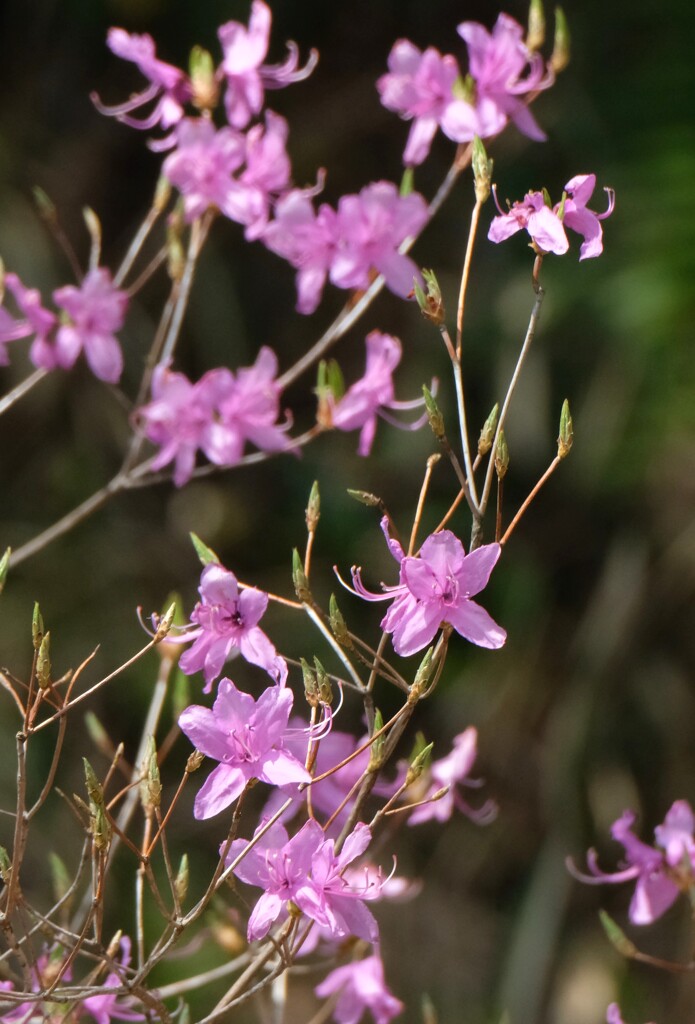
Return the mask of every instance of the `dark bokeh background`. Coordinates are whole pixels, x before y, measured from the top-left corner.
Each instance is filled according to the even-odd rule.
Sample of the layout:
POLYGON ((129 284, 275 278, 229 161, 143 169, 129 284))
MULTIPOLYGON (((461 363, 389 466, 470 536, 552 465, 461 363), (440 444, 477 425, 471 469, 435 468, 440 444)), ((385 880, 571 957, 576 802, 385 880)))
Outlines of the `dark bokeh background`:
MULTIPOLYGON (((607 838, 609 825, 627 805, 638 810, 647 837, 675 798, 695 799, 693 598, 695 578, 692 283, 695 278, 692 5, 682 0, 663 6, 586 0, 567 9, 575 50, 571 66, 534 109, 550 140, 536 145, 511 130, 492 146, 500 193, 513 199, 544 184, 555 196, 572 175, 593 171, 618 194, 602 258, 579 266, 575 252, 542 268, 547 295, 537 344, 527 366, 509 427, 508 517, 552 458, 561 399, 569 396, 575 417, 575 449, 514 536, 485 601, 510 634, 506 649, 494 655, 458 645, 437 695, 423 711, 421 725, 444 754, 453 735, 472 722, 480 728, 480 769, 502 809, 497 823, 483 831, 461 820, 443 831, 426 826, 406 838, 399 868, 427 879, 418 901, 383 909, 384 955, 393 989, 409 1004, 406 1020, 418 1021, 421 994, 428 991, 442 1021, 495 1022, 506 1007, 511 1023, 591 1024, 604 1019, 606 1003, 619 995, 627 1019, 682 1023, 693 1020, 694 983, 643 968, 629 971, 600 934, 599 905, 625 923, 628 891, 583 889, 566 872, 563 858, 597 844, 607 866, 619 851, 607 838)), ((423 462, 433 448, 428 434, 402 435, 382 425, 371 462, 357 459, 355 436, 326 436, 301 460, 279 460, 174 490, 167 485, 123 496, 15 573, 2 599, 3 664, 26 673, 31 603, 38 598, 53 635, 56 670, 75 664, 99 641, 98 667, 105 672, 141 644, 134 606, 161 607, 169 590, 179 589, 190 609, 199 572, 187 535, 195 528, 243 578, 287 594, 290 547, 303 541, 303 509, 312 479, 320 482, 325 505, 316 558, 317 590, 330 592, 332 563, 362 563, 373 581, 390 570, 374 516, 345 498, 346 486, 378 491, 404 525, 413 514, 423 462)), ((79 211, 89 204, 103 220, 106 263, 118 260, 145 209, 159 167, 141 135, 97 115, 88 98, 92 89, 114 103, 139 84, 133 71, 107 53, 103 40, 109 24, 154 34, 161 57, 183 66, 193 42, 216 49, 215 27, 229 18, 247 19, 246 1, 122 0, 9 1, 0 16, 0 250, 6 265, 45 293, 69 280, 69 269, 33 212, 30 190, 37 183, 52 196, 83 260, 89 247, 79 211)), ((454 26, 466 17, 492 24, 498 10, 486 2, 358 0, 348 5, 306 0, 276 5, 272 57, 280 59, 285 38, 319 48, 322 59, 312 81, 270 95, 271 106, 289 118, 295 181, 305 184, 326 166, 328 201, 380 177, 398 180, 407 127, 380 106, 374 86, 393 41, 400 36, 464 56, 454 26)), ((80 367, 45 381, 1 423, 2 543, 17 547, 106 482, 117 468, 128 437, 120 400, 80 367)), ((216 224, 196 282, 178 364, 195 376, 218 364, 249 365, 261 343, 274 346, 284 368, 317 336, 341 302, 330 290, 313 319, 294 314, 293 272, 259 246, 246 246, 236 225, 216 224)), ((467 314, 467 371, 472 424, 480 424, 505 385, 531 308, 530 255, 519 237, 499 248, 480 241, 467 314)), ((349 379, 360 371, 364 334, 375 326, 401 336, 407 356, 397 378, 399 394, 407 398, 435 373, 443 378, 443 406, 451 402, 446 363, 436 337, 410 307, 384 294, 336 351, 349 379)), ((472 195, 466 180, 416 246, 417 261, 436 268, 453 308, 472 195)), ((125 676, 95 708, 132 747, 156 667, 151 661, 125 676)), ((154 282, 136 300, 124 339, 128 363, 123 390, 132 396, 163 292, 154 282)), ((692 944, 684 905, 637 939, 649 952, 686 961, 692 944)), ((430 196, 446 171, 453 147, 440 137, 416 185, 430 196)), ((306 654, 294 627, 273 611, 268 627, 283 649, 306 654)), ((304 379, 286 396, 301 425, 312 418, 311 380, 304 379)), ((453 484, 443 464, 435 476, 429 528, 452 495, 453 484)), ((28 372, 18 356, 2 374, 2 393, 28 372)), ((176 837, 181 846, 198 842, 193 822, 176 837)), ((7 701, 1 718, 6 739, 16 730, 7 701)), ((45 870, 39 850, 28 865, 38 880, 45 870)), ((508 11, 524 21, 525 6, 510 2, 508 11)), ((12 760, 0 772, 11 789, 12 760)))

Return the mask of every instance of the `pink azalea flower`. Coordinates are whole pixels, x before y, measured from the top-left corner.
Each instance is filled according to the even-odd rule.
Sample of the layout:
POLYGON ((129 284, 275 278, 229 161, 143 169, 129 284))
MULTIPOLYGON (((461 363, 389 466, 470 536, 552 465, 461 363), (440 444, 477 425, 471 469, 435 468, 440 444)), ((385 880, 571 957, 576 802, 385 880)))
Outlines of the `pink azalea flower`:
POLYGON ((268 110, 265 125, 255 125, 246 133, 246 167, 226 199, 224 212, 231 219, 246 226, 245 236, 249 241, 260 237, 267 224, 271 201, 289 187, 291 170, 290 161, 285 149, 288 131, 287 121, 268 110))
POLYGON ((288 44, 289 56, 283 65, 262 65, 267 54, 272 16, 270 8, 261 0, 253 0, 248 28, 238 22, 230 21, 219 28, 218 34, 223 50, 224 58, 218 74, 226 83, 225 106, 229 123, 236 128, 245 128, 251 119, 262 110, 265 88, 280 88, 305 78, 313 71, 317 61, 317 54, 313 52, 305 68, 300 68, 297 47, 292 43, 288 44))
POLYGON ((488 824, 496 818, 497 808, 493 801, 489 800, 480 808, 475 810, 465 801, 456 787, 460 786, 477 787, 482 783, 469 777, 477 754, 477 729, 470 727, 454 738, 454 748, 448 756, 432 763, 428 773, 428 783, 423 797, 417 798, 426 800, 446 786, 449 790, 443 797, 415 808, 408 818, 408 824, 415 825, 433 819, 443 822, 449 820, 455 808, 465 814, 478 824, 488 824))
POLYGON ((358 1024, 365 1010, 369 1010, 377 1024, 386 1024, 404 1010, 404 1005, 392 995, 386 986, 384 978, 383 963, 377 954, 336 969, 329 974, 324 981, 315 988, 316 995, 321 998, 327 998, 338 993, 338 999, 332 1015, 338 1024, 358 1024))
POLYGON ((136 410, 135 420, 146 437, 153 443, 160 446, 160 450, 153 460, 151 469, 157 471, 174 460, 175 466, 173 480, 178 488, 189 480, 193 472, 198 448, 202 449, 209 459, 215 463, 218 449, 214 416, 221 397, 232 389, 233 379, 231 372, 223 368, 210 371, 195 383, 191 383, 184 374, 172 371, 168 366, 160 365, 154 369, 151 390, 152 401, 136 410))
POLYGON ((419 271, 413 260, 398 251, 405 239, 418 234, 428 220, 427 206, 422 196, 415 192, 402 196, 392 182, 380 181, 366 186, 356 195, 345 195, 339 201, 337 215, 337 232, 339 243, 330 268, 330 281, 341 288, 368 288, 373 270, 382 275, 388 288, 401 297, 407 297, 412 290, 414 279, 421 280, 419 271))
POLYGON ((286 433, 291 426, 291 418, 287 418, 283 424, 278 424, 281 388, 276 381, 278 366, 277 356, 270 347, 263 346, 253 366, 239 369, 229 388, 219 402, 219 424, 215 427, 213 436, 214 454, 208 456, 216 463, 222 465, 234 465, 241 457, 245 443, 249 441, 262 451, 282 451, 288 449, 290 442, 286 433))
POLYGON ((568 867, 580 881, 590 884, 617 883, 635 880, 636 884, 629 910, 631 923, 638 925, 650 924, 659 918, 675 901, 681 890, 678 884, 678 873, 685 872, 689 885, 695 868, 695 841, 693 837, 694 814, 686 801, 677 801, 670 809, 663 824, 655 830, 657 842, 664 849, 656 849, 640 841, 631 830, 636 816, 627 809, 611 828, 611 836, 625 848, 626 866, 615 873, 604 873, 598 866, 595 851, 590 850, 587 857, 590 874, 581 873, 568 861, 568 867))
POLYGON ((92 372, 100 379, 114 384, 119 381, 123 367, 122 351, 114 334, 123 326, 128 304, 127 294, 114 286, 108 269, 97 268, 88 272, 80 286, 67 286, 54 291, 53 297, 57 305, 63 308, 70 319, 57 329, 53 343, 37 338, 31 350, 31 361, 47 370, 58 366, 65 369, 72 367, 82 350, 92 372))
POLYGON ((31 351, 31 358, 35 365, 41 365, 36 358, 36 354, 41 352, 45 346, 49 345, 47 338, 57 322, 55 315, 41 306, 41 296, 37 289, 26 288, 15 273, 7 272, 4 277, 4 283, 9 289, 24 319, 15 320, 4 308, 0 308, 0 365, 6 365, 8 361, 5 344, 34 334, 35 338, 31 351))
POLYGON ((205 118, 186 118, 179 122, 175 131, 176 147, 165 159, 162 170, 163 174, 182 194, 184 201, 185 217, 189 222, 201 216, 212 206, 229 216, 226 205, 232 204, 231 209, 236 210, 233 203, 237 186, 231 176, 242 167, 246 154, 246 143, 243 135, 228 126, 216 130, 213 124, 205 118))
POLYGON ((288 261, 297 270, 298 312, 309 315, 317 308, 327 276, 335 254, 338 240, 337 215, 329 205, 323 203, 316 214, 308 192, 304 190, 294 189, 284 195, 275 206, 274 218, 263 231, 262 240, 269 249, 288 261))
POLYGON ((283 748, 283 739, 293 701, 292 691, 288 688, 275 686, 267 688, 256 701, 249 695, 238 690, 230 679, 220 679, 217 696, 212 709, 193 705, 184 710, 179 718, 179 726, 199 751, 221 763, 210 774, 197 795, 194 806, 194 816, 198 819, 206 819, 219 813, 237 799, 247 784, 254 779, 274 785, 309 782, 311 777, 301 762, 283 748))
POLYGON ((600 215, 586 208, 595 186, 595 175, 577 175, 567 183, 563 200, 552 208, 547 204, 543 193, 533 191, 526 194, 523 202, 515 202, 505 214, 498 205, 501 214, 493 219, 488 234, 490 240, 497 243, 503 241, 522 229, 526 229, 539 250, 544 253, 564 254, 569 249, 565 225, 581 235, 585 239, 580 248, 580 260, 599 256, 603 250, 601 221, 610 215, 614 208, 614 191, 606 187, 608 198, 608 208, 600 215))
MULTIPOLYGON (((115 989, 115 992, 105 992, 85 998, 81 1004, 81 1008, 92 1016, 98 1024, 109 1024, 112 1019, 131 1021, 140 1021, 146 1019, 144 1015, 129 1009, 127 1003, 119 1002, 120 997, 119 992, 123 986, 123 980, 120 974, 112 970, 107 976, 103 984, 105 988, 115 989)), ((124 936, 120 943, 121 954, 120 963, 123 969, 128 967, 130 960, 130 939, 124 936)))
POLYGON ((107 37, 107 45, 116 56, 134 63, 149 82, 147 88, 120 105, 104 106, 97 96, 93 94, 92 99, 100 112, 108 116, 112 116, 131 127, 147 130, 159 125, 166 130, 177 124, 183 116, 183 106, 191 98, 192 90, 188 76, 181 70, 156 58, 154 40, 148 35, 130 34, 121 28, 110 28, 107 37), (132 112, 152 102, 154 106, 148 116, 140 120, 130 116, 132 112))
POLYGON ((397 338, 374 330, 366 338, 367 353, 365 373, 339 400, 330 403, 329 412, 331 425, 338 430, 348 431, 361 428, 358 453, 363 456, 370 455, 379 414, 391 423, 404 429, 416 429, 424 424, 426 417, 421 418, 411 425, 403 424, 386 415, 384 409, 411 409, 423 406, 422 398, 407 403, 394 401, 393 371, 400 361, 402 353, 401 343, 397 338))
POLYGON ((400 565, 399 584, 395 586, 382 585, 383 594, 373 594, 364 587, 359 569, 353 568, 352 575, 356 593, 369 601, 389 600, 393 602, 381 623, 381 629, 392 634, 395 652, 405 657, 425 648, 431 643, 442 624, 448 623, 463 637, 476 645, 493 649, 501 648, 506 640, 506 632, 498 626, 485 610, 471 599, 484 589, 501 552, 500 544, 483 545, 467 555, 460 540, 448 529, 428 536, 417 557, 406 556, 399 543, 388 536, 388 521, 385 516, 381 525, 391 552, 400 565))
POLYGON ((483 25, 473 22, 465 22, 458 26, 458 32, 467 44, 469 56, 469 71, 475 83, 476 98, 475 104, 482 121, 494 122, 495 118, 502 122, 499 129, 488 134, 495 134, 510 118, 522 133, 537 141, 542 141, 546 138, 528 109, 526 97, 553 84, 554 78, 551 69, 546 69, 540 55, 529 51, 523 40, 523 28, 512 18, 502 12, 490 34, 483 25))
POLYGON ((285 660, 277 654, 275 647, 257 624, 265 612, 268 604, 268 595, 256 589, 240 589, 234 574, 214 562, 203 569, 199 591, 201 598, 190 615, 192 628, 178 637, 179 643, 194 640, 193 646, 183 653, 179 663, 183 672, 187 674, 203 671, 206 684, 203 692, 210 692, 213 682, 220 672, 231 651, 236 650, 249 662, 262 668, 283 687, 287 676, 287 666, 285 660))

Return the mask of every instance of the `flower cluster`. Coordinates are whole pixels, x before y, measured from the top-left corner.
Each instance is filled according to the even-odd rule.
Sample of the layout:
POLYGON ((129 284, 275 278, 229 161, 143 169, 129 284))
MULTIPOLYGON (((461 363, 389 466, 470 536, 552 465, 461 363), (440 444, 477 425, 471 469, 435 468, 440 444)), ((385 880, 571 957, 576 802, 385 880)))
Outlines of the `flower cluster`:
POLYGON ((419 165, 427 156, 437 127, 454 142, 471 141, 475 135, 485 138, 498 134, 510 120, 525 134, 534 140, 544 140, 545 136, 528 110, 527 104, 533 94, 550 86, 554 80, 552 70, 546 66, 539 54, 531 52, 524 42, 522 27, 510 16, 501 13, 491 33, 477 22, 464 22, 458 26, 458 32, 467 45, 469 57, 469 74, 465 81, 454 55, 441 55, 433 46, 422 52, 408 40, 400 40, 394 45, 388 60, 389 72, 377 82, 383 105, 413 122, 403 157, 405 165, 419 165))
POLYGON ((236 375, 224 368, 212 370, 192 384, 185 375, 160 364, 154 371, 151 390, 152 401, 136 410, 135 420, 143 434, 161 449, 150 464, 155 471, 174 461, 174 483, 180 487, 190 479, 195 465, 196 454, 199 448, 214 465, 229 467, 238 464, 247 441, 264 451, 284 451, 291 445, 286 433, 291 425, 290 419, 278 425, 280 388, 275 379, 278 367, 276 354, 267 347, 262 347, 254 365, 237 371, 236 375))
POLYGON ((413 826, 432 819, 442 822, 449 820, 454 810, 457 809, 479 824, 487 824, 495 819, 498 807, 490 799, 481 807, 477 809, 472 808, 457 789, 457 786, 477 788, 482 783, 469 777, 477 754, 477 730, 471 726, 454 738, 452 751, 449 755, 432 763, 424 779, 423 794, 417 798, 423 801, 409 816, 408 823, 413 826))
POLYGON ((392 555, 400 563, 399 582, 395 587, 382 584, 383 594, 375 594, 367 590, 362 582, 360 569, 353 568, 352 575, 355 592, 364 599, 372 601, 391 600, 392 604, 381 622, 381 629, 393 635, 394 650, 400 655, 407 656, 423 649, 431 643, 442 624, 448 624, 463 637, 476 645, 493 649, 501 647, 506 639, 506 632, 498 626, 486 611, 471 599, 484 589, 501 552, 500 544, 483 545, 467 555, 460 540, 448 529, 428 536, 416 557, 406 555, 398 541, 390 537, 388 520, 384 517, 381 525, 392 555))
POLYGON ((38 290, 25 287, 15 273, 5 273, 4 282, 12 294, 21 315, 20 319, 14 319, 5 308, 0 308, 0 364, 8 362, 4 345, 8 342, 34 335, 29 356, 35 366, 47 370, 72 368, 82 351, 94 375, 109 383, 117 383, 121 377, 123 362, 121 348, 115 336, 124 324, 128 303, 127 294, 115 286, 107 268, 96 268, 89 271, 79 287, 70 285, 55 290, 52 298, 61 312, 60 317, 43 307, 38 290))
POLYGON ((613 212, 615 201, 613 189, 605 188, 608 198, 608 208, 602 213, 596 213, 587 207, 595 187, 597 177, 593 174, 575 176, 565 186, 562 200, 552 207, 545 193, 534 191, 527 193, 523 201, 514 203, 505 214, 498 204, 500 215, 494 218, 487 237, 497 244, 523 229, 527 230, 538 252, 561 255, 568 251, 569 244, 565 231, 566 226, 583 237, 579 260, 600 256, 603 250, 601 221, 613 212))
POLYGON ((695 814, 686 800, 678 800, 672 805, 662 824, 655 828, 656 846, 645 845, 632 831, 636 815, 627 809, 610 829, 613 839, 622 844, 625 850, 625 867, 614 873, 603 872, 598 865, 595 852, 590 850, 587 857, 590 874, 579 873, 570 861, 567 866, 578 879, 589 884, 636 882, 629 910, 630 921, 636 925, 648 925, 658 919, 675 902, 680 892, 691 890, 695 876, 695 814))

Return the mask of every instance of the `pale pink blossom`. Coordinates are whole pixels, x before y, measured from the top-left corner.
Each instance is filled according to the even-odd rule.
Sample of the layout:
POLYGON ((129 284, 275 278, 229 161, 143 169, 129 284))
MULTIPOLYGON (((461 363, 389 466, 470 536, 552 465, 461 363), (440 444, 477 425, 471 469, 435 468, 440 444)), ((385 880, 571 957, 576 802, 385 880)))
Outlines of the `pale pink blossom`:
MULTIPOLYGON (((123 976, 115 971, 110 971, 100 988, 113 989, 85 998, 81 1004, 81 1009, 90 1014, 98 1024, 109 1024, 112 1019, 128 1021, 139 1021, 147 1019, 144 1015, 136 1012, 131 1009, 128 1002, 120 994, 123 988, 123 976)), ((120 942, 120 953, 119 964, 123 971, 127 968, 130 962, 130 952, 131 946, 130 939, 124 936, 120 942)))
POLYGON ((232 176, 243 166, 246 155, 246 140, 242 134, 229 127, 217 129, 207 118, 184 118, 177 126, 175 132, 175 148, 164 161, 162 173, 180 192, 183 197, 186 221, 191 221, 203 215, 209 208, 215 208, 227 215, 228 203, 238 214, 238 204, 233 206, 238 186, 232 176))
POLYGON ((57 366, 66 369, 73 366, 82 351, 92 372, 99 378, 110 383, 119 382, 123 367, 122 351, 115 335, 123 325, 128 305, 128 295, 114 285, 109 270, 97 267, 87 274, 80 286, 66 286, 55 291, 52 298, 68 315, 67 322, 62 322, 56 332, 53 342, 36 340, 31 351, 32 362, 46 369, 51 369, 57 366))
POLYGON ((294 189, 285 194, 276 204, 272 221, 265 228, 262 235, 262 242, 272 251, 284 258, 297 270, 298 313, 311 314, 318 306, 326 279, 334 258, 338 241, 337 214, 328 204, 323 204, 315 211, 309 194, 304 190, 294 189))
POLYGON ((36 289, 26 288, 15 273, 9 272, 4 275, 4 283, 10 291, 23 318, 16 321, 3 306, 0 310, 0 365, 6 365, 8 360, 5 344, 28 336, 35 335, 30 356, 35 365, 42 365, 36 361, 36 356, 41 353, 44 347, 49 345, 47 339, 56 324, 56 316, 42 306, 40 292, 36 289))
POLYGON ((388 521, 385 516, 381 526, 392 554, 399 563, 399 583, 393 587, 382 584, 383 594, 373 594, 365 588, 361 578, 361 570, 353 567, 352 574, 355 593, 370 601, 391 600, 392 604, 381 622, 381 628, 393 636, 394 651, 404 657, 428 647, 443 624, 448 624, 463 637, 476 645, 492 649, 500 648, 505 643, 506 633, 483 608, 471 599, 484 589, 501 552, 500 544, 482 545, 467 555, 460 540, 448 529, 428 536, 417 557, 406 556, 400 544, 388 535, 388 521))
POLYGON ((257 780, 274 785, 309 782, 311 777, 302 764, 283 747, 283 740, 293 701, 292 691, 285 687, 273 686, 266 689, 256 702, 250 695, 238 690, 231 680, 222 678, 212 709, 195 705, 187 707, 179 717, 179 726, 200 752, 220 762, 208 777, 195 798, 194 814, 197 819, 206 819, 219 813, 236 800, 249 782, 257 780))
POLYGON ((333 1013, 334 1020, 339 1024, 358 1024, 366 1010, 369 1010, 376 1024, 387 1024, 394 1017, 401 1013, 405 1007, 387 988, 384 977, 383 964, 379 956, 375 954, 367 958, 350 963, 334 970, 315 989, 316 995, 323 999, 337 994, 338 998, 333 1013))
POLYGON ((263 61, 267 55, 272 15, 270 8, 261 0, 253 0, 248 27, 236 21, 227 22, 217 30, 224 56, 218 75, 226 82, 225 105, 229 123, 236 128, 245 128, 254 116, 259 114, 263 106, 265 88, 280 88, 307 77, 316 65, 317 55, 313 51, 306 67, 300 68, 297 46, 293 43, 288 44, 289 56, 283 65, 264 65, 263 61))
POLYGON ((248 662, 262 668, 282 686, 287 678, 287 666, 285 660, 277 655, 275 647, 258 625, 268 606, 268 594, 253 588, 240 588, 235 575, 219 564, 210 563, 202 571, 199 591, 201 598, 191 613, 191 627, 178 637, 178 642, 194 641, 193 645, 181 655, 179 665, 184 673, 191 674, 203 670, 206 685, 203 692, 210 692, 212 685, 232 651, 238 652, 248 662))
POLYGON ((470 774, 477 755, 477 730, 471 726, 454 738, 452 751, 445 757, 431 763, 425 781, 425 792, 421 795, 417 794, 417 799, 426 801, 444 788, 448 790, 445 795, 436 800, 430 800, 415 808, 408 818, 408 824, 415 825, 433 819, 442 822, 449 820, 455 808, 479 824, 488 824, 496 817, 497 809, 493 801, 487 800, 481 808, 473 809, 456 786, 477 788, 481 785, 480 781, 471 778, 470 774))

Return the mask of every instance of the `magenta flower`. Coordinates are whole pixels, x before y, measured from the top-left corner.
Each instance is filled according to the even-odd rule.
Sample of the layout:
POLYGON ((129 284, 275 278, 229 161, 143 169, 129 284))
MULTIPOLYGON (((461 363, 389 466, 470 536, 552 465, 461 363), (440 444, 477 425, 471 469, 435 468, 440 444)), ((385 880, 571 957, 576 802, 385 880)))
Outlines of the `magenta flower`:
POLYGON ((288 131, 287 121, 268 110, 265 125, 255 125, 246 133, 246 167, 230 192, 226 200, 224 212, 231 219, 246 226, 245 236, 249 241, 260 237, 267 224, 271 202, 289 187, 291 170, 290 161, 285 149, 288 131))
POLYGON ((457 786, 477 787, 482 783, 469 777, 477 754, 477 729, 470 727, 454 738, 454 748, 447 757, 433 762, 429 769, 425 793, 420 799, 428 800, 443 788, 448 786, 448 791, 443 797, 415 808, 408 818, 408 824, 415 825, 433 819, 443 822, 449 820, 455 808, 465 814, 478 824, 488 824, 496 818, 497 808, 494 802, 490 800, 477 810, 473 809, 457 790, 457 786))
POLYGON ((211 709, 195 705, 187 707, 179 717, 179 726, 199 751, 221 763, 211 773, 196 796, 193 815, 198 819, 206 819, 219 813, 237 799, 247 784, 254 779, 274 785, 309 782, 311 777, 301 762, 284 748, 283 739, 293 701, 293 694, 289 688, 274 686, 267 688, 256 701, 249 695, 238 690, 231 680, 224 678, 220 681, 216 699, 211 709))
POLYGON ((10 272, 4 275, 4 283, 9 289, 24 319, 15 320, 4 308, 0 308, 0 365, 6 365, 8 361, 5 344, 34 334, 35 336, 30 355, 35 365, 41 365, 36 359, 36 353, 40 353, 44 347, 49 345, 47 338, 56 323, 56 316, 41 305, 41 296, 37 289, 26 288, 16 274, 10 272))
MULTIPOLYGON (((144 1015, 129 1009, 127 1003, 119 1002, 120 997, 119 993, 123 986, 123 981, 119 973, 112 971, 107 976, 104 982, 104 987, 117 990, 112 992, 105 992, 85 998, 81 1004, 81 1008, 92 1016, 98 1024, 109 1024, 112 1019, 131 1021, 138 1021, 146 1019, 144 1015)), ((129 937, 122 937, 120 944, 121 953, 120 964, 123 969, 127 968, 130 962, 130 951, 131 945, 129 937)))
POLYGON ((160 450, 152 461, 151 468, 156 471, 173 461, 175 465, 173 478, 176 486, 180 487, 190 479, 194 469, 197 450, 201 448, 211 461, 217 461, 218 446, 216 438, 215 413, 221 397, 230 391, 233 385, 233 377, 230 371, 223 368, 210 371, 195 383, 191 383, 184 374, 172 371, 168 366, 160 365, 154 369, 151 390, 152 401, 136 410, 135 419, 142 432, 152 443, 160 446, 160 450))
POLYGON ((313 855, 311 866, 311 884, 298 891, 295 901, 300 909, 337 939, 352 935, 371 942, 378 942, 378 924, 363 901, 380 898, 381 879, 375 879, 373 875, 365 874, 363 883, 354 886, 342 875, 346 868, 365 851, 371 841, 371 831, 366 824, 358 823, 343 845, 340 853, 335 855, 333 838, 324 839, 313 855))
POLYGON ((629 910, 631 923, 638 925, 650 924, 661 916, 675 901, 681 889, 679 882, 690 888, 695 867, 695 841, 693 837, 694 816, 687 801, 677 801, 672 805, 662 825, 655 830, 657 843, 663 849, 656 849, 644 843, 635 836, 632 829, 635 819, 634 813, 628 810, 611 827, 611 836, 625 848, 626 867, 614 873, 603 872, 598 865, 595 851, 590 850, 587 857, 590 874, 579 873, 570 861, 567 866, 580 881, 590 884, 617 883, 634 880, 636 884, 629 910))
POLYGON ((316 214, 310 196, 305 190, 294 189, 281 198, 275 206, 274 218, 263 231, 262 240, 269 249, 288 261, 297 270, 298 312, 309 315, 317 308, 327 276, 335 255, 338 239, 337 214, 328 204, 322 204, 316 214))
POLYGON ((429 536, 423 544, 417 557, 406 556, 400 544, 388 536, 388 520, 384 516, 381 526, 392 554, 400 564, 399 584, 395 586, 382 585, 383 594, 373 594, 364 587, 359 569, 353 567, 352 574, 355 591, 359 596, 371 601, 388 600, 394 601, 381 622, 381 629, 392 634, 395 652, 406 657, 430 645, 442 624, 448 623, 463 637, 476 645, 493 649, 501 648, 506 640, 506 632, 498 626, 485 610, 471 599, 484 589, 501 552, 500 544, 483 545, 466 556, 462 543, 451 531, 445 530, 429 536))
POLYGON ((185 118, 177 125, 175 133, 176 147, 165 159, 162 170, 163 174, 183 195, 186 220, 190 222, 199 217, 210 208, 216 208, 227 215, 227 204, 232 202, 237 186, 231 176, 242 167, 246 154, 246 143, 243 135, 228 126, 216 130, 213 124, 205 118, 185 118))
POLYGON ((219 28, 218 36, 223 49, 224 57, 218 74, 226 83, 225 106, 229 123, 236 128, 245 128, 253 117, 259 114, 263 106, 265 88, 280 88, 305 78, 312 72, 318 58, 313 51, 305 68, 300 68, 297 47, 292 43, 288 44, 289 56, 283 65, 262 65, 267 54, 272 16, 270 8, 261 0, 253 0, 248 29, 239 22, 230 21, 219 28))
POLYGON ((497 243, 503 241, 522 229, 527 229, 538 251, 563 255, 569 249, 565 225, 584 237, 580 250, 580 260, 599 256, 603 250, 601 220, 609 216, 614 210, 614 193, 612 189, 604 188, 608 195, 608 206, 605 212, 598 214, 586 208, 586 204, 592 195, 596 179, 594 174, 576 176, 567 183, 562 201, 551 208, 541 192, 528 192, 522 202, 515 202, 505 214, 498 205, 501 214, 493 219, 488 234, 490 240, 497 243))
POLYGON ((281 388, 276 381, 278 362, 274 351, 265 345, 260 350, 254 366, 239 369, 231 385, 219 402, 219 422, 214 432, 214 455, 208 455, 216 463, 222 465, 234 465, 241 457, 245 443, 249 441, 262 451, 282 451, 289 448, 290 442, 286 434, 291 425, 289 415, 283 424, 278 424, 281 388))
POLYGON ((154 40, 148 35, 130 34, 121 28, 110 28, 107 37, 107 45, 116 56, 134 63, 150 83, 145 90, 133 96, 124 103, 113 106, 104 106, 94 93, 91 98, 99 111, 108 116, 112 116, 131 127, 147 130, 159 125, 166 130, 177 124, 183 116, 183 106, 191 98, 192 90, 188 76, 181 70, 156 58, 154 40), (140 120, 130 116, 132 112, 152 102, 155 103, 150 114, 140 120))
POLYGON ((338 993, 338 998, 333 1014, 335 1021, 339 1024, 358 1024, 365 1010, 369 1010, 377 1024, 386 1024, 404 1010, 404 1005, 387 989, 384 978, 383 964, 379 956, 375 954, 360 961, 356 961, 334 970, 315 989, 316 996, 326 998, 338 993))
POLYGON ((331 264, 330 281, 341 288, 367 288, 371 282, 371 272, 375 271, 383 276, 388 288, 401 297, 406 297, 412 292, 414 279, 421 280, 419 271, 412 259, 397 251, 405 239, 417 235, 428 221, 427 206, 422 196, 414 192, 407 195, 400 195, 395 185, 385 180, 367 185, 356 195, 346 195, 339 200, 336 226, 339 243, 331 264))
POLYGON ((330 424, 336 429, 347 431, 361 428, 358 451, 361 456, 368 456, 373 444, 378 414, 402 429, 417 429, 424 424, 426 417, 421 418, 411 425, 403 424, 389 416, 384 410, 410 409, 422 407, 423 399, 406 402, 395 402, 392 373, 400 361, 402 352, 400 341, 394 337, 374 330, 366 338, 367 353, 365 373, 339 400, 329 402, 329 412, 330 424))
POLYGON ((283 687, 287 676, 287 666, 285 660, 277 654, 275 647, 257 624, 265 612, 268 602, 268 595, 256 589, 240 589, 234 574, 218 564, 209 564, 203 569, 199 591, 201 598, 191 613, 191 629, 179 636, 179 643, 194 640, 193 646, 183 653, 179 663, 183 672, 189 675, 202 670, 206 682, 204 692, 210 692, 213 682, 220 672, 231 651, 236 650, 249 662, 262 668, 283 687))
POLYGON ((490 34, 484 26, 475 22, 465 22, 458 26, 457 31, 467 44, 469 56, 469 70, 475 84, 475 106, 482 125, 493 125, 497 120, 501 126, 491 131, 476 131, 477 135, 496 134, 510 118, 522 133, 537 141, 544 141, 546 137, 529 111, 527 104, 531 94, 547 88, 554 83, 553 71, 546 68, 540 55, 529 51, 523 40, 523 28, 512 18, 502 12, 490 34))
POLYGON ((72 367, 82 350, 93 373, 100 379, 110 383, 117 383, 123 370, 123 356, 115 334, 123 326, 128 304, 127 293, 115 287, 108 269, 97 268, 88 272, 80 286, 67 286, 54 291, 53 297, 57 305, 63 308, 70 318, 57 329, 53 343, 37 338, 32 346, 31 359, 37 365, 49 370, 57 366, 66 369, 72 367))

